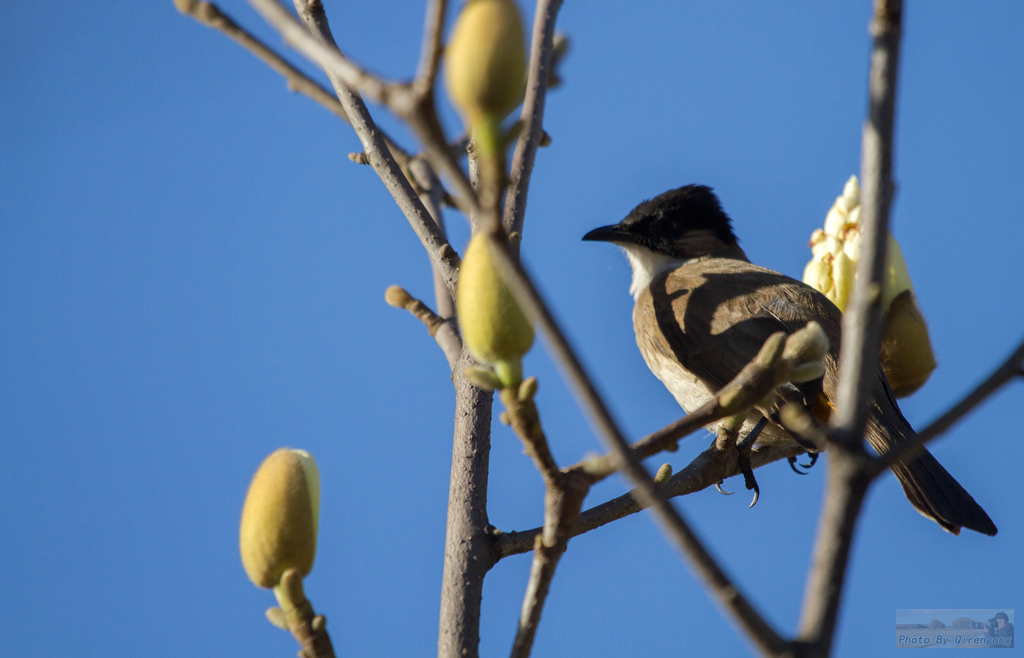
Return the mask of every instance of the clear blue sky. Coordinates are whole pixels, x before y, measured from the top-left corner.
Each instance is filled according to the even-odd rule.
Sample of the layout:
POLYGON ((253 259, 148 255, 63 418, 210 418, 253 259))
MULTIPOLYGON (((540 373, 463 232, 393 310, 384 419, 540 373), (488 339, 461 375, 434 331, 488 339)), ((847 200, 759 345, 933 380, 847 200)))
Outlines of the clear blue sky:
MULTIPOLYGON (((384 304, 383 290, 393 283, 430 298, 427 257, 373 172, 346 159, 359 142, 333 115, 287 89, 278 77, 230 41, 180 15, 163 2, 3 3, 0 13, 0 613, 0 654, 7 656, 293 656, 294 640, 262 619, 273 597, 247 582, 237 554, 237 522, 248 481, 263 457, 281 445, 313 452, 323 473, 320 548, 306 591, 328 621, 339 655, 424 656, 435 652, 450 457, 453 395, 444 358, 419 323, 384 304)), ((679 408, 643 364, 632 337, 627 262, 614 248, 579 241, 588 229, 617 221, 639 201, 688 182, 714 186, 753 261, 798 277, 810 255, 807 239, 858 165, 869 50, 869 0, 838 3, 567 2, 558 25, 573 40, 562 87, 549 97, 546 125, 554 141, 538 158, 525 227, 523 256, 626 430, 635 438, 679 417, 679 408)), ((908 2, 898 109, 894 222, 941 365, 923 391, 901 405, 910 421, 921 427, 986 374, 1024 335, 1024 186, 1024 3, 908 2)), ((838 656, 891 655, 897 608, 1022 608, 1024 383, 1008 387, 932 448, 937 456, 989 512, 1001 530, 996 538, 948 535, 913 511, 892 476, 872 488, 858 531, 836 645, 838 656)), ((534 655, 744 655, 750 650, 643 514, 573 540, 556 576, 534 655)), ((749 511, 745 492, 725 498, 710 490, 676 501, 747 593, 787 633, 795 629, 822 486, 824 462, 808 476, 795 476, 784 463, 760 470, 761 503, 749 511)), ((345 50, 373 69, 400 78, 413 72, 421 35, 422 3, 331 3, 327 8, 345 50)), ((490 518, 503 531, 536 526, 541 519, 542 483, 509 429, 496 425, 493 437, 490 518)), ((540 378, 539 404, 557 459, 567 464, 599 446, 539 343, 525 367, 540 378)), ((524 555, 501 562, 486 580, 481 654, 498 657, 510 648, 530 560, 524 555)), ((277 46, 280 42, 241 0, 223 8, 277 46)), ((708 444, 694 436, 670 459, 679 468, 708 444)), ((591 493, 592 505, 625 491, 614 478, 591 493)), ((451 213, 452 241, 462 250, 466 223, 451 213)), ((411 144, 379 108, 380 123, 411 144)))

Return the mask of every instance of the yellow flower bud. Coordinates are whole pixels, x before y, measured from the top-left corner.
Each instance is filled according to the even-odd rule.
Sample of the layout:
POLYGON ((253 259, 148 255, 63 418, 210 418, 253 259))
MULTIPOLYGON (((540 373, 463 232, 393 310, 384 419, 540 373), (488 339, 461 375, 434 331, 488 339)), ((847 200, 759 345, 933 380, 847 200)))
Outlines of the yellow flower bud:
POLYGON ((519 10, 514 0, 469 0, 460 13, 447 46, 445 61, 446 82, 450 98, 469 125, 474 126, 485 117, 492 117, 499 123, 521 100, 525 79, 526 64, 523 29, 519 10))
POLYGON ((494 264, 492 247, 487 236, 475 234, 466 249, 460 272, 457 294, 457 310, 464 343, 476 359, 493 367, 503 387, 517 385, 521 379, 521 358, 531 347, 534 335, 532 324, 520 308, 494 264))
POLYGON ((303 576, 308 575, 313 565, 316 549, 320 486, 318 469, 312 456, 305 451, 283 448, 274 452, 263 461, 252 480, 243 507, 240 530, 240 549, 243 565, 250 580, 260 588, 276 587, 284 571, 293 567, 303 576))
MULTIPOLYGON (((912 393, 926 381, 936 366, 925 322, 916 304, 909 274, 898 242, 890 233, 887 239, 886 264, 882 295, 882 308, 885 313, 881 353, 881 361, 887 377, 898 397, 912 393)), ((841 309, 845 310, 854 286, 861 245, 860 220, 861 216, 860 191, 856 176, 852 176, 827 214, 823 230, 816 228, 811 237, 812 260, 805 267, 803 281, 823 293, 841 309)))
POLYGON ((831 261, 814 259, 808 263, 804 270, 803 281, 807 284, 819 291, 828 296, 833 286, 831 265, 831 261))

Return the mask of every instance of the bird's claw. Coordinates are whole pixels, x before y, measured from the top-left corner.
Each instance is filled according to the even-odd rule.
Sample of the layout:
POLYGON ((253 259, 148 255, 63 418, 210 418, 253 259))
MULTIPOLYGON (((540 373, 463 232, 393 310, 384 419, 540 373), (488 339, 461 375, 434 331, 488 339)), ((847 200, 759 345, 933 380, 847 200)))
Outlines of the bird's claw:
POLYGON ((739 454, 739 464, 742 475, 743 473, 745 486, 747 490, 753 490, 754 494, 753 498, 747 509, 754 507, 759 499, 760 491, 750 463, 750 452, 757 438, 768 422, 767 418, 762 417, 748 435, 741 440, 737 445, 737 449, 739 454))
POLYGON ((725 491, 721 486, 723 481, 719 481, 714 484, 714 485, 717 491, 722 494, 725 495, 732 495, 734 492, 725 491))
POLYGON ((758 484, 752 470, 749 459, 749 455, 744 455, 741 451, 740 458, 740 466, 744 479, 744 483, 747 490, 753 490, 754 494, 753 498, 747 509, 749 509, 755 506, 758 502, 760 493, 758 484))
POLYGON ((809 460, 808 464, 798 464, 796 455, 788 458, 789 465, 794 472, 801 475, 806 475, 810 468, 812 468, 816 463, 818 459, 819 453, 815 452, 808 452, 809 460), (799 470, 801 469, 807 469, 805 470, 799 470))

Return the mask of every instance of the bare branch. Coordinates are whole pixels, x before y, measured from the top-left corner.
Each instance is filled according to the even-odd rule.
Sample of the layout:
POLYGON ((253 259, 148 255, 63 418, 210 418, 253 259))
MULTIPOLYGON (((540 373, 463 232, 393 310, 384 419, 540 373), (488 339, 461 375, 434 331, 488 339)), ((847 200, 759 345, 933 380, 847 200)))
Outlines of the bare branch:
POLYGON ((580 517, 580 511, 591 485, 581 473, 564 473, 559 470, 544 432, 534 396, 537 391, 537 380, 530 378, 515 386, 502 389, 502 401, 506 408, 501 421, 510 424, 544 479, 545 488, 544 503, 544 528, 532 540, 534 556, 530 571, 511 654, 515 658, 523 658, 529 656, 556 568, 567 547, 572 528, 580 517))
POLYGON ((462 342, 451 320, 440 317, 420 300, 412 296, 404 289, 398 286, 390 286, 384 296, 388 304, 408 311, 426 326, 431 337, 435 339, 445 355, 450 367, 454 367, 462 352, 462 342))
MULTIPOLYGON (((250 4, 276 29, 281 33, 286 42, 306 57, 322 66, 331 79, 350 117, 356 118, 347 101, 345 95, 355 97, 363 110, 357 115, 366 117, 352 123, 366 149, 368 139, 379 136, 374 125, 372 132, 364 132, 364 125, 368 116, 359 94, 364 94, 373 100, 384 105, 401 118, 414 130, 425 148, 425 155, 435 171, 449 178, 455 192, 453 199, 467 216, 478 210, 475 194, 465 174, 460 168, 450 152, 432 102, 432 92, 422 96, 409 84, 384 81, 356 65, 339 51, 332 37, 319 0, 295 0, 297 9, 309 28, 309 32, 287 12, 277 0, 249 0, 250 4)), ((402 207, 404 199, 395 193, 395 184, 378 171, 385 184, 402 207)), ((373 165, 373 154, 367 148, 367 153, 373 165)))
POLYGON ((884 273, 890 209, 894 187, 892 176, 892 147, 901 22, 902 0, 875 0, 875 13, 871 28, 874 38, 869 87, 869 115, 863 131, 861 174, 861 248, 852 300, 843 319, 839 380, 835 413, 831 425, 842 432, 837 438, 842 441, 861 445, 878 364, 882 285, 884 273))
POLYGON ((881 283, 883 279, 890 205, 893 191, 892 172, 892 144, 902 11, 902 0, 875 0, 875 12, 871 27, 874 38, 869 87, 869 117, 864 129, 862 152, 862 246, 853 298, 843 321, 837 408, 832 420, 830 434, 836 441, 828 452, 830 466, 812 561, 803 599, 798 642, 812 655, 827 656, 831 650, 853 534, 863 497, 871 480, 867 475, 868 458, 862 440, 876 372, 880 323, 881 283))
POLYGON ((526 92, 521 117, 523 124, 513 158, 506 195, 503 224, 507 233, 522 233, 522 229, 529 185, 537 149, 543 132, 543 118, 546 96, 552 63, 552 47, 556 19, 563 0, 538 0, 535 15, 526 92))
POLYGON ((545 483, 544 529, 533 540, 534 554, 530 577, 524 597, 518 628, 511 654, 514 658, 525 658, 530 654, 543 607, 559 560, 564 553, 589 487, 586 477, 579 473, 563 473, 557 466, 542 428, 538 411, 533 399, 537 388, 535 378, 529 378, 516 386, 504 388, 501 392, 501 398, 506 408, 501 419, 510 425, 522 442, 526 452, 534 462, 545 483))
POLYGON ((478 656, 480 617, 484 580, 487 572, 497 561, 497 545, 487 514, 491 411, 491 392, 474 387, 464 375, 465 367, 474 363, 465 352, 454 369, 452 377, 456 392, 455 421, 439 622, 438 656, 469 657, 478 656))
POLYGON ((946 431, 978 405, 1003 386, 1017 377, 1024 377, 1024 341, 1017 348, 993 373, 956 404, 920 432, 914 440, 901 444, 890 451, 872 460, 869 474, 872 478, 876 477, 896 462, 911 457, 917 449, 946 431))
POLYGON ((420 95, 425 96, 433 90, 443 49, 443 39, 444 19, 448 0, 431 0, 428 5, 427 14, 424 26, 424 36, 420 60, 414 84, 415 91, 420 95))
MULTIPOLYGON (((379 103, 387 105, 392 95, 403 86, 399 83, 383 80, 369 73, 341 54, 333 40, 327 41, 317 38, 310 38, 310 33, 297 21, 291 15, 278 0, 249 0, 250 4, 263 16, 265 20, 281 33, 286 43, 311 60, 319 64, 331 75, 338 78, 342 85, 369 97, 379 103)), ((308 11, 323 14, 323 9, 320 0, 298 0, 297 7, 300 15, 308 11)))
POLYGON ((510 655, 514 658, 526 658, 530 654, 543 607, 559 560, 566 549, 589 486, 584 479, 573 474, 560 474, 557 486, 547 488, 545 496, 545 523, 540 533, 534 536, 533 543, 534 555, 515 639, 510 655))
MULTIPOLYGON (((740 474, 737 452, 719 450, 713 444, 663 485, 662 490, 667 498, 691 494, 710 487, 724 479, 740 474)), ((571 531, 571 538, 585 533, 645 509, 637 501, 633 494, 630 492, 582 512, 578 521, 571 531)), ((498 538, 500 557, 524 553, 533 549, 534 538, 541 532, 542 527, 528 530, 503 533, 498 538)), ((786 448, 762 447, 754 450, 751 455, 751 466, 755 469, 776 461, 801 454, 803 449, 795 446, 786 448)))
MULTIPOLYGON (((407 170, 415 186, 420 192, 420 197, 441 232, 447 236, 442 207, 444 202, 445 192, 433 169, 421 158, 415 158, 409 164, 407 170)), ((438 315, 446 319, 454 317, 455 313, 453 298, 449 293, 445 284, 443 273, 434 266, 433 270, 434 276, 435 300, 438 315)), ((461 340, 457 348, 461 351, 461 340)))
MULTIPOLYGON (((427 251, 432 263, 443 275, 450 294, 454 297, 460 259, 414 191, 408 179, 392 156, 360 96, 348 87, 334 74, 332 69, 326 69, 329 77, 363 147, 369 162, 397 203, 427 251)), ((274 0, 249 0, 264 16, 274 16, 282 25, 276 26, 290 34, 296 28, 302 32, 302 43, 314 42, 319 48, 341 57, 336 48, 319 0, 295 0, 298 10, 311 31, 316 35, 315 39, 274 0)))
MULTIPOLYGON (((191 16, 198 22, 218 30, 248 50, 286 80, 289 90, 298 92, 318 103, 350 125, 351 121, 335 95, 287 61, 277 53, 238 24, 215 4, 193 0, 176 0, 175 4, 182 13, 191 16)), ((383 139, 399 165, 404 166, 409 161, 410 155, 382 132, 383 139)))

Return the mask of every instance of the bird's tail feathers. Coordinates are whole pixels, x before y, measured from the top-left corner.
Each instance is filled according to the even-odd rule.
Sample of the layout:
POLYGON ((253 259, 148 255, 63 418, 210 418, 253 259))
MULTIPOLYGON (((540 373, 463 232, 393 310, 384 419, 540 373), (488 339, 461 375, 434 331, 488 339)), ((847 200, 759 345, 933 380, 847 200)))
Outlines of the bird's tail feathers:
MULTIPOLYGON (((902 486, 907 498, 921 514, 936 521, 946 530, 958 535, 962 526, 987 535, 995 535, 998 529, 985 511, 942 465, 926 450, 922 448, 921 453, 911 460, 896 463, 891 469, 902 486)), ((880 455, 897 445, 916 437, 916 433, 893 404, 899 419, 893 419, 874 408, 869 424, 867 440, 880 455)))

